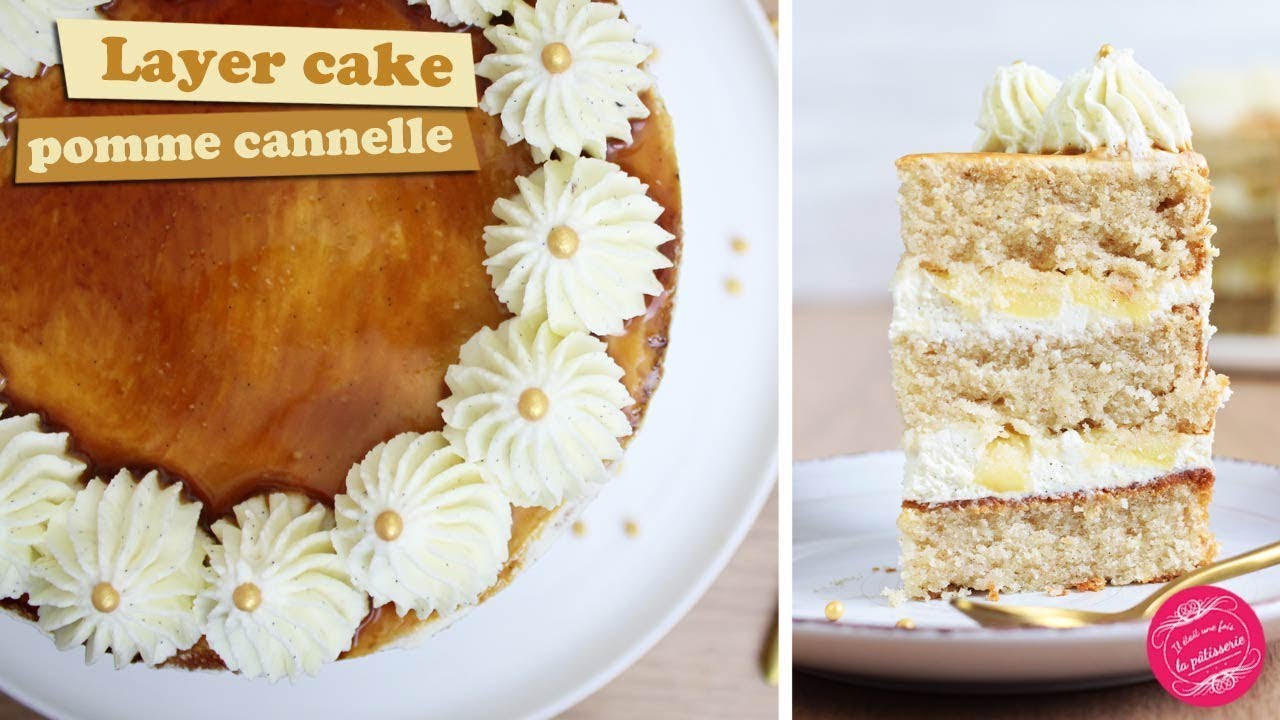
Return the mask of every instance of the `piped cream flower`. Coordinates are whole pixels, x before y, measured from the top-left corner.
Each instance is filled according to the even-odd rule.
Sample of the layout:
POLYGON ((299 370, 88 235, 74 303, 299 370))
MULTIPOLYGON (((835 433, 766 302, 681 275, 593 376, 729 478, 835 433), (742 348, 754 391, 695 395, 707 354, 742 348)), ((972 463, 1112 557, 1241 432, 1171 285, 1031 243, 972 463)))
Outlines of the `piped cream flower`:
POLYGON ((487 28, 494 17, 510 11, 513 0, 409 0, 409 5, 419 5, 425 2, 429 7, 432 18, 442 23, 453 26, 465 24, 487 28))
POLYGON ((333 515, 327 508, 296 494, 274 493, 269 496, 256 496, 234 507, 235 522, 220 520, 211 527, 219 542, 209 553, 213 578, 211 586, 196 599, 195 608, 209 644, 229 668, 248 677, 266 676, 272 683, 282 677, 295 678, 302 673, 315 674, 324 663, 334 660, 351 645, 356 629, 368 612, 368 596, 355 588, 332 544, 333 515))
POLYGON ((620 380, 624 373, 608 355, 603 341, 578 331, 562 337, 538 316, 518 316, 493 329, 483 328, 461 347, 460 363, 449 368, 445 378, 452 395, 440 403, 446 424, 444 435, 467 460, 480 463, 483 475, 499 486, 516 505, 552 508, 564 501, 585 497, 592 485, 607 480, 605 462, 619 458, 623 452, 618 439, 630 435, 633 430, 622 409, 634 402, 620 380))
POLYGON ((631 141, 630 119, 645 118, 650 113, 638 94, 652 85, 652 77, 639 66, 651 55, 651 49, 634 41, 636 29, 622 17, 617 4, 576 0, 537 3, 536 7, 514 0, 512 26, 491 26, 484 33, 497 49, 479 62, 475 73, 494 82, 484 93, 480 107, 491 115, 501 116, 504 140, 511 144, 524 140, 535 149, 535 158, 544 159, 557 149, 573 157, 585 153, 603 158, 609 138, 631 141))
POLYGON ((374 448, 347 476, 346 494, 336 496, 337 524, 333 541, 357 585, 369 592, 377 606, 393 601, 400 616, 413 609, 423 619, 435 611, 445 614, 475 602, 482 592, 495 583, 507 557, 512 521, 510 503, 494 485, 485 482, 476 465, 465 462, 439 431, 421 435, 406 432, 374 448))
MULTIPOLYGON (((0 419, 0 598, 16 598, 30 591, 30 570, 37 558, 37 546, 43 541, 48 521, 54 515, 63 511, 78 489, 78 482, 86 465, 67 453, 68 435, 41 432, 39 417, 31 414, 0 419)), ((0 403, 0 415, 6 407, 0 403)))
POLYGON ((178 483, 161 489, 155 471, 136 481, 130 473, 122 470, 108 484, 94 478, 77 495, 68 509, 51 517, 41 555, 32 570, 34 585, 29 601, 37 607, 39 627, 52 634, 60 650, 84 643, 87 662, 93 662, 109 651, 117 668, 128 665, 138 655, 147 665, 155 665, 194 645, 202 635, 192 605, 208 581, 204 565, 209 539, 198 527, 201 504, 183 500, 178 483))
POLYGON ((0 67, 20 76, 33 77, 42 65, 55 65, 62 62, 56 34, 56 19, 97 18, 96 7, 104 4, 104 0, 0 0, 0 67))
POLYGON ((1031 151, 1046 107, 1061 87, 1060 80, 1038 67, 1019 61, 1009 66, 999 68, 984 90, 979 118, 976 124, 981 132, 975 147, 975 151, 1018 153, 1031 151))
POLYGON ((1102 149, 1126 150, 1133 155, 1149 154, 1153 150, 1180 152, 1191 149, 1192 132, 1185 108, 1169 90, 1135 61, 1132 50, 1118 50, 1106 45, 1099 51, 1092 66, 1069 77, 1046 109, 1037 137, 1038 153, 1089 152, 1102 149))
POLYGON ((553 329, 561 335, 581 330, 604 336, 621 333, 626 320, 646 312, 646 295, 657 295, 664 289, 653 271, 673 265, 657 248, 675 237, 655 223, 664 209, 646 195, 647 186, 607 161, 573 157, 549 162, 527 177, 517 178, 518 196, 495 201, 494 213, 505 224, 486 227, 484 237, 488 258, 485 262, 499 298, 516 314, 545 312, 553 329))

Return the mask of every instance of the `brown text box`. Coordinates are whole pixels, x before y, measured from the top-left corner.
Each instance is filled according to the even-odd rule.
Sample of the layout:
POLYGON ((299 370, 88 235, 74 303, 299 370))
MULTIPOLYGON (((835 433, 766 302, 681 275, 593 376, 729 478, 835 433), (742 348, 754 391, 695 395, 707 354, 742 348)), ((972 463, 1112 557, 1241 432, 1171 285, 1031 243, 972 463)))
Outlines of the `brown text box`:
POLYGON ((38 183, 207 178, 364 174, 466 171, 479 169, 465 110, 360 109, 343 110, 42 118, 21 118, 18 122, 15 182, 38 183))

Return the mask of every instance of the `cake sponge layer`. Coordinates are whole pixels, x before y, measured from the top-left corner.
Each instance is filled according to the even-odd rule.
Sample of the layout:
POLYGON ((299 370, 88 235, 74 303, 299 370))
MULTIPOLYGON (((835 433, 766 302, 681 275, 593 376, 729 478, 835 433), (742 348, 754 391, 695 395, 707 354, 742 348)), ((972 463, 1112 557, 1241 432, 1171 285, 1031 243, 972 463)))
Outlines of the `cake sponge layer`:
POLYGON ((1092 330, 1085 336, 1068 338, 1047 334, 995 338, 980 333, 939 341, 912 335, 896 335, 892 342, 894 384, 905 424, 911 429, 938 429, 951 424, 1008 424, 1022 432, 1041 429, 1053 431, 1091 427, 1107 428, 1140 426, 1183 433, 1206 433, 1212 428, 1215 412, 1227 396, 1227 379, 1208 371, 1205 356, 1206 322, 1198 306, 1179 306, 1142 324, 1126 324, 1092 330))
POLYGON ((1214 227, 1209 223, 1210 185, 1205 159, 1196 153, 1157 153, 1149 159, 1102 155, 1042 155, 983 153, 909 155, 896 162, 901 182, 900 196, 902 236, 908 252, 918 256, 923 264, 942 271, 957 262, 987 268, 1008 260, 1022 261, 1039 270, 1082 270, 1097 277, 1120 272, 1146 285, 1158 278, 1191 277, 1208 267, 1213 251, 1209 243, 1214 227))
POLYGON ((1039 591, 1078 586, 1118 585, 1157 581, 1174 577, 1213 560, 1218 548, 1209 528, 1208 510, 1214 479, 1211 469, 1196 469, 1127 488, 1076 494, 1059 498, 1010 501, 988 499, 930 506, 904 502, 899 519, 903 589, 913 598, 924 598, 949 590, 965 588, 1010 592, 1039 591))

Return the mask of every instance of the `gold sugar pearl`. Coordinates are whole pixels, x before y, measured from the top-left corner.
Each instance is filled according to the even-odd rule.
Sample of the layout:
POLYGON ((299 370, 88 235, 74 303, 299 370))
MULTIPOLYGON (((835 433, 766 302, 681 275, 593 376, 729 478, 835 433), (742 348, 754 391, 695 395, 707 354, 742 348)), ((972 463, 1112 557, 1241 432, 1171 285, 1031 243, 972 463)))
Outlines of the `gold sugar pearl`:
POLYGON ((748 251, 750 246, 748 241, 740 237, 733 237, 730 243, 732 251, 738 254, 746 254, 748 251))
POLYGON ((261 591, 256 584, 250 582, 239 585, 233 592, 232 599, 235 606, 240 610, 244 612, 251 613, 261 606, 263 598, 261 591))
POLYGON ((842 602, 838 600, 833 600, 826 604, 824 611, 825 616, 828 621, 834 622, 839 620, 844 615, 844 607, 842 602))
POLYGON ((572 53, 565 43, 553 42, 544 46, 541 55, 543 65, 551 74, 558 74, 566 71, 572 66, 572 53))
POLYGON ((549 252, 558 259, 567 259, 573 256, 579 248, 580 240, 578 234, 570 227, 562 225, 554 228, 549 232, 546 241, 549 252))
POLYGON ((1107 57, 1114 52, 1113 46, 1109 44, 1103 44, 1099 50, 1097 54, 1097 58, 1100 59, 1107 57))
POLYGON ((741 281, 733 277, 725 279, 725 288, 727 293, 733 296, 737 296, 742 294, 744 290, 744 287, 741 281))
POLYGON ((572 531, 575 536, 581 537, 585 536, 587 531, 585 523, 579 519, 572 524, 572 531))
POLYGON ((640 530, 639 525, 633 520, 627 520, 624 524, 624 531, 627 536, 633 538, 638 537, 640 530))
POLYGON ((908 630, 915 629, 916 625, 912 619, 904 617, 900 619, 895 623, 895 627, 899 629, 906 629, 908 630))
POLYGON ((117 590, 110 584, 106 582, 100 582, 92 589, 91 596, 91 601, 95 609, 102 613, 111 613, 119 607, 121 598, 117 590))
POLYGON ((549 398, 540 388, 528 388, 520 394, 517 407, 519 414, 528 421, 537 421, 545 417, 549 410, 549 398))
POLYGON ((379 538, 385 541, 390 542, 395 540, 402 534, 404 527, 403 519, 398 513, 392 510, 387 510, 380 513, 375 520, 375 531, 379 538))

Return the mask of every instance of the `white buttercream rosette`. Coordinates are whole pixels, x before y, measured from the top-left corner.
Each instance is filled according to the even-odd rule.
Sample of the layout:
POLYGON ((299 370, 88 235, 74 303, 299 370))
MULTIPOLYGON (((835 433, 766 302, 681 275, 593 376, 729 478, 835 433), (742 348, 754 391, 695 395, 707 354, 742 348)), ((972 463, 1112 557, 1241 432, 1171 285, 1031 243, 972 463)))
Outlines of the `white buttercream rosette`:
POLYGON ((39 628, 52 634, 59 650, 85 644, 86 661, 93 662, 109 651, 118 669, 139 658, 148 665, 155 665, 196 644, 202 633, 192 609, 196 595, 204 589, 207 581, 204 565, 209 539, 198 526, 201 503, 184 501, 177 483, 161 489, 155 471, 136 481, 128 471, 121 471, 108 484, 94 478, 79 492, 67 510, 50 518, 41 556, 32 569, 31 604, 37 607, 39 628))
POLYGON ((498 485, 516 505, 552 508, 567 500, 585 498, 591 486, 605 481, 609 475, 605 463, 622 457, 620 438, 630 435, 633 429, 622 409, 634 402, 622 382, 623 371, 607 353, 605 343, 583 332, 558 335, 545 320, 536 316, 519 316, 502 323, 497 329, 483 328, 461 348, 460 361, 445 373, 451 396, 440 402, 446 424, 444 433, 461 455, 470 461, 480 463, 483 476, 498 485))
POLYGON ((433 19, 448 25, 470 25, 487 28, 494 17, 510 11, 514 0, 409 0, 410 5, 427 4, 433 19))
POLYGON ((620 334, 626 320, 646 312, 646 297, 660 294, 664 289, 654 272, 673 264, 658 248, 675 237, 655 223, 665 210, 646 195, 647 187, 614 164, 598 159, 573 157, 546 163, 528 177, 517 178, 518 195, 495 201, 494 213, 504 224, 485 227, 486 265, 499 298, 517 315, 545 313, 553 329, 562 335, 581 330, 599 335, 620 334))
MULTIPOLYGON (((96 18, 96 7, 105 3, 99 0, 0 0, 0 75, 7 71, 19 76, 34 77, 41 67, 59 64, 61 60, 56 33, 56 19, 96 18)), ((0 121, 13 112, 13 108, 0 101, 0 121)), ((7 146, 8 138, 0 131, 0 148, 7 146)), ((6 81, 0 78, 0 92, 7 85, 6 81)))
POLYGON ((401 617, 411 610, 424 619, 434 611, 445 614, 475 602, 483 591, 494 584, 507 558, 513 516, 508 501, 495 486, 484 481, 476 465, 465 462, 439 431, 422 435, 406 432, 374 448, 347 476, 346 493, 336 497, 337 524, 333 542, 356 583, 372 595, 375 606, 392 602, 401 617))
POLYGON ((576 0, 540 2, 533 7, 520 0, 513 0, 513 24, 491 26, 484 33, 497 49, 477 63, 476 74, 492 81, 479 106, 489 114, 501 116, 504 138, 510 145, 524 139, 535 151, 535 157, 546 158, 556 149, 572 157, 585 153, 603 158, 610 138, 631 142, 631 120, 648 117, 649 112, 638 94, 652 85, 652 77, 640 67, 653 50, 635 41, 636 29, 622 17, 617 4, 576 0))
MULTIPOLYGON (((46 433, 41 431, 39 418, 33 414, 0 419, 0 598, 16 598, 30 591, 30 571, 37 558, 37 548, 43 541, 48 521, 71 501, 79 487, 79 479, 85 469, 85 463, 67 454, 68 438, 66 433, 46 433)), ((0 416, 6 407, 0 403, 0 416)))
POLYGON ((196 599, 195 614, 204 627, 208 643, 230 669, 249 677, 264 676, 273 682, 285 676, 294 679, 303 673, 315 674, 323 664, 332 661, 350 647, 360 622, 368 612, 368 596, 354 586, 332 543, 333 514, 327 508, 297 494, 274 493, 269 496, 255 496, 234 507, 234 522, 223 518, 211 526, 219 542, 209 552, 213 583, 196 599))

